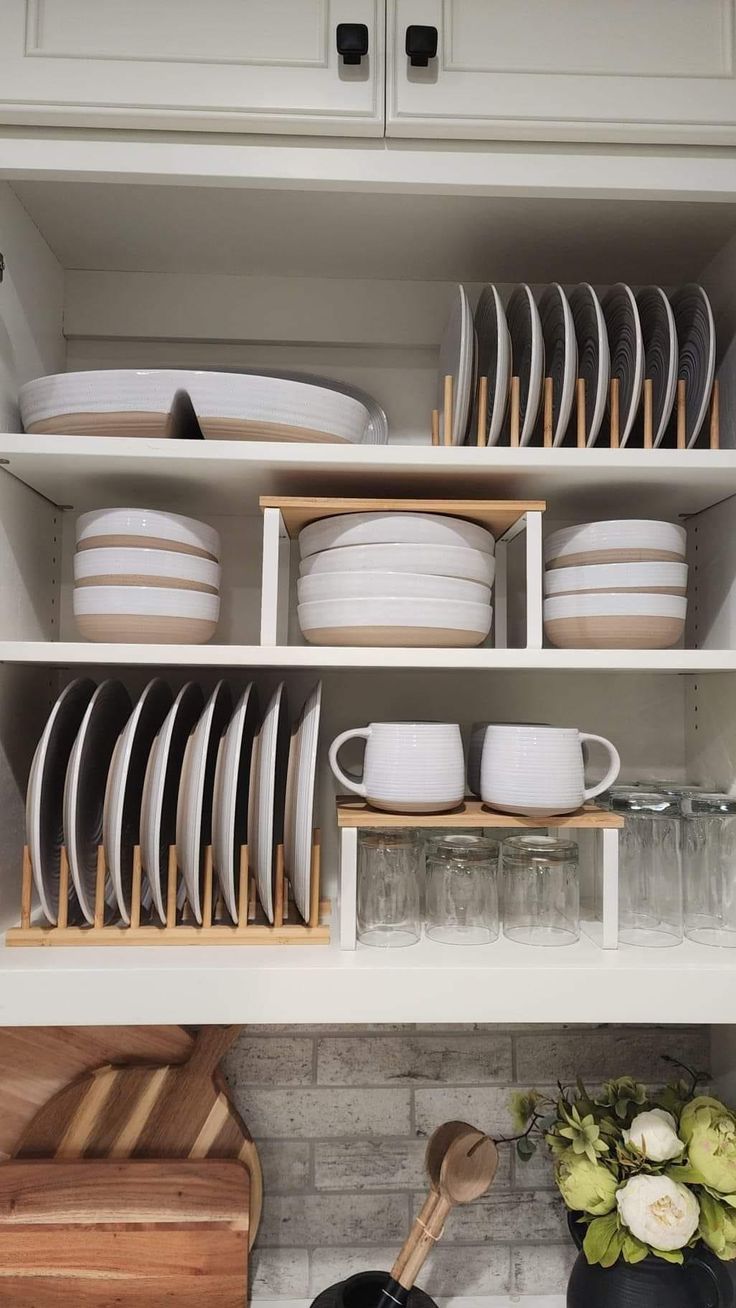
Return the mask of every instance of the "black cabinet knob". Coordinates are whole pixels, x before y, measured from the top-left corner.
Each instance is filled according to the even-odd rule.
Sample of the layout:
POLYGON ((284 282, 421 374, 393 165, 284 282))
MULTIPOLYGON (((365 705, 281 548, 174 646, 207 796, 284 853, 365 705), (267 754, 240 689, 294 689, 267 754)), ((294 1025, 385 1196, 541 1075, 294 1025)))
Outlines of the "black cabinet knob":
POLYGON ((427 67, 430 59, 436 58, 438 45, 438 32, 436 27, 420 25, 409 25, 406 30, 405 51, 413 67, 427 67))
POLYGON ((368 54, 369 46, 369 34, 367 25, 360 23, 338 23, 336 30, 336 42, 337 50, 346 65, 358 65, 363 57, 368 54))

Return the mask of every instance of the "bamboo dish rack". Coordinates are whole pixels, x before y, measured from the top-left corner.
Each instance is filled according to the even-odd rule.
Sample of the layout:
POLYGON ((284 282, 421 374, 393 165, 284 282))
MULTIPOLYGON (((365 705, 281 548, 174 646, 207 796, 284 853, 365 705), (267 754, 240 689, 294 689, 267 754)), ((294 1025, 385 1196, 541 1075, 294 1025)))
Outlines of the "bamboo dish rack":
POLYGON ((195 921, 186 900, 181 910, 177 906, 181 876, 174 846, 169 851, 165 925, 149 919, 142 905, 142 866, 139 846, 134 848, 130 924, 105 922, 107 866, 103 847, 98 847, 94 918, 94 925, 68 924, 70 873, 66 850, 61 848, 58 925, 34 924, 31 919, 33 886, 30 852, 26 845, 23 855, 21 891, 21 925, 6 932, 6 945, 14 947, 180 945, 310 945, 329 944, 331 902, 320 900, 320 832, 313 832, 310 915, 307 923, 302 921, 289 896, 289 882, 285 870, 283 845, 276 846, 276 875, 273 924, 269 923, 257 903, 255 878, 249 866, 247 845, 240 848, 238 899, 238 925, 228 919, 215 883, 211 845, 205 851, 201 925, 195 921))
MULTIPOLYGON (((543 448, 553 448, 553 378, 548 376, 544 379, 542 416, 543 448)), ((619 379, 613 377, 610 382, 609 403, 609 448, 618 449, 620 445, 619 379)), ((576 383, 575 428, 577 449, 587 448, 585 413, 586 385, 584 378, 578 378, 576 383)), ((453 446, 453 375, 444 377, 442 422, 444 446, 453 446)), ((520 447, 520 377, 514 376, 511 381, 509 426, 511 447, 520 447)), ((643 384, 643 449, 653 449, 653 381, 647 377, 643 384)), ((675 408, 676 418, 676 449, 686 450, 686 382, 680 378, 677 384, 675 408)), ((479 378, 476 441, 478 448, 486 445, 488 406, 488 377, 479 378)), ((708 428, 710 450, 720 449, 720 401, 719 382, 716 378, 712 389, 708 428)), ((440 446, 440 410, 435 408, 432 412, 431 434, 433 446, 440 446)), ((601 433, 596 448, 605 447, 605 434, 601 433)))

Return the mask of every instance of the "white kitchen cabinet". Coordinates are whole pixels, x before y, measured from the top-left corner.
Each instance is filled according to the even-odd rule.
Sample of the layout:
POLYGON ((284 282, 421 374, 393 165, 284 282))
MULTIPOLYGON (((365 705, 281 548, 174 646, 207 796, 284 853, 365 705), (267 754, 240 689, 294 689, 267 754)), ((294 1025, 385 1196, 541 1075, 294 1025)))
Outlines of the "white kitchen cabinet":
POLYGON ((726 144, 736 143, 736 67, 734 61, 734 0, 587 0, 407 0, 388 0, 387 135, 408 137, 625 142, 692 142, 726 144), (437 28, 437 55, 425 66, 412 67, 405 51, 406 31, 412 24, 437 28))
POLYGON ((384 0, 184 0, 4 0, 0 8, 0 120, 4 123, 356 135, 382 135, 384 122, 384 0), (337 52, 336 29, 341 23, 364 24, 368 30, 368 54, 356 64, 347 64, 337 52))

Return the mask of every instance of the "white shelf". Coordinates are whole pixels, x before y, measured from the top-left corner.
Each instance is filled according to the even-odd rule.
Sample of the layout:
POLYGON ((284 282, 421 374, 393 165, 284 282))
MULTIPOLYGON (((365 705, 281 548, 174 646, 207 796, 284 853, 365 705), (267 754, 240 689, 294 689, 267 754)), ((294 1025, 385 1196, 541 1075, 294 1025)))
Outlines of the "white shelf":
POLYGON ((464 649, 442 648, 418 649, 293 646, 90 643, 82 641, 0 641, 0 663, 41 665, 55 667, 78 666, 127 666, 274 669, 417 669, 488 672, 493 671, 663 672, 676 674, 736 671, 736 650, 652 650, 464 649))
POLYGON ((472 948, 448 947, 425 940, 408 949, 340 951, 337 945, 293 948, 269 947, 0 948, 0 1024, 245 1023, 438 1022, 701 1022, 707 1009, 709 1022, 733 1020, 732 988, 736 961, 731 952, 687 943, 670 950, 625 948, 604 952, 586 937, 565 948, 530 948, 501 938, 492 945, 472 948))
POLYGON ((9 472, 54 503, 80 511, 144 497, 150 506, 200 514, 258 514, 258 495, 309 494, 386 494, 386 475, 390 472, 392 496, 441 494, 459 498, 545 498, 556 517, 578 514, 593 517, 612 508, 631 516, 690 516, 736 492, 736 450, 654 450, 462 448, 434 449, 429 445, 354 446, 203 441, 179 442, 118 437, 110 438, 0 434, 0 459, 9 472))

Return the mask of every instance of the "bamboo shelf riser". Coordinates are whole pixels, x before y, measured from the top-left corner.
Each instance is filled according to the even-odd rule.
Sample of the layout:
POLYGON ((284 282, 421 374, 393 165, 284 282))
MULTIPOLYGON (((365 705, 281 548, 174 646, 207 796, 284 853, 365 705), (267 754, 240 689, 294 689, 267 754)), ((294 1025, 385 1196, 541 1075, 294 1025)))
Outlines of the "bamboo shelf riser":
MULTIPOLYGON (((453 377, 446 376, 443 388, 443 411, 433 410, 431 417, 431 442, 433 446, 454 444, 452 421, 453 409, 453 377)), ((620 387, 618 378, 612 378, 609 386, 608 423, 604 425, 596 442, 596 448, 620 449, 620 387)), ((569 446, 573 441, 579 449, 587 448, 586 385, 584 378, 577 378, 574 409, 565 442, 569 446)), ((706 442, 711 450, 720 450, 720 386, 717 378, 713 385, 709 409, 709 417, 698 438, 697 445, 702 447, 706 442)), ((554 385, 552 377, 545 377, 542 403, 540 407, 541 441, 544 448, 552 448, 554 420, 554 385)), ((508 444, 513 448, 519 447, 521 431, 520 378, 515 375, 511 381, 507 422, 508 444)), ((489 398, 487 377, 481 377, 478 384, 476 426, 470 437, 480 448, 487 445, 488 410, 489 398)), ((641 428, 643 448, 651 450, 653 446, 653 381, 647 377, 643 384, 641 404, 641 428)), ((674 421, 676 449, 686 450, 686 382, 679 379, 677 386, 674 421)))
POLYGON ((104 900, 108 873, 103 848, 98 849, 93 925, 69 924, 69 864, 65 849, 60 850, 59 912, 57 926, 32 923, 33 878, 29 849, 24 848, 21 891, 21 925, 6 932, 6 945, 18 947, 181 945, 237 944, 242 945, 304 945, 329 944, 331 927, 323 920, 329 918, 332 904, 320 899, 320 851, 319 832, 313 833, 310 914, 308 923, 304 923, 290 897, 282 844, 276 847, 276 877, 273 924, 268 922, 257 904, 255 878, 250 869, 247 845, 240 850, 238 897, 238 924, 231 922, 215 882, 211 846, 205 850, 202 898, 202 923, 197 923, 182 890, 175 848, 169 850, 165 924, 158 921, 156 914, 143 903, 143 880, 140 848, 134 849, 130 922, 110 921, 111 911, 104 900))

